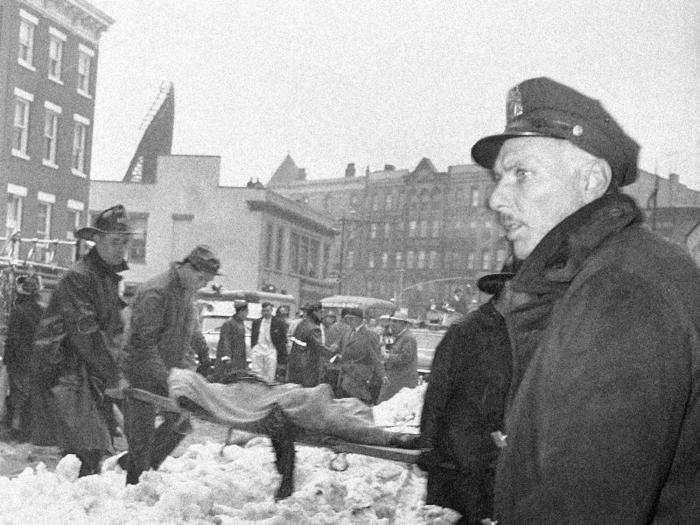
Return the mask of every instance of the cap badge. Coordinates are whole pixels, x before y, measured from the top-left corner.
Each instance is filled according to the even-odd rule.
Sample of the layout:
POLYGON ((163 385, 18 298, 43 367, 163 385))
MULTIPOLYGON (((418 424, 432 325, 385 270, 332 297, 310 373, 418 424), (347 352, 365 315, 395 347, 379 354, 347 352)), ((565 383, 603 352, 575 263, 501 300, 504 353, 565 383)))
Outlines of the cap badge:
POLYGON ((506 113, 506 118, 507 122, 509 122, 522 114, 523 111, 522 95, 517 85, 509 90, 507 98, 506 113))
POLYGON ((581 136, 583 133, 583 128, 579 125, 575 125, 572 129, 572 134, 575 136, 581 136))

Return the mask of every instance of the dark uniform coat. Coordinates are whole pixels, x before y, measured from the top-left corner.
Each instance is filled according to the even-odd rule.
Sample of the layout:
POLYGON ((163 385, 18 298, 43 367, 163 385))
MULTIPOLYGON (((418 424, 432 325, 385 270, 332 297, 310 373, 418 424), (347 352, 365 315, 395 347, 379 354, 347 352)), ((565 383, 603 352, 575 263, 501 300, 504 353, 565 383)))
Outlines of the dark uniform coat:
POLYGON ((390 398, 405 387, 410 388, 416 387, 418 383, 417 362, 417 343, 409 328, 405 328, 396 338, 388 350, 388 354, 384 362, 388 383, 382 387, 378 402, 382 402, 390 398))
POLYGON ((457 323, 450 326, 435 352, 421 416, 421 435, 432 449, 421 464, 428 472, 427 504, 434 504, 455 509, 463 515, 463 523, 479 523, 483 519, 493 517, 493 487, 498 450, 491 437, 492 433, 502 430, 504 410, 511 377, 511 349, 504 319, 489 301, 457 323))
POLYGON ((500 459, 496 483, 496 507, 501 524, 550 523, 700 523, 700 273, 690 258, 680 249, 660 239, 641 224, 641 213, 631 198, 621 195, 607 195, 580 209, 549 232, 523 264, 512 283, 513 290, 526 294, 530 299, 506 314, 515 357, 513 401, 506 417, 507 444, 500 459))
POLYGON ((287 360, 287 336, 289 325, 283 317, 275 315, 271 320, 270 336, 277 353, 277 360, 278 368, 282 365, 286 366, 287 360))
MULTIPOLYGON (((71 453, 85 450, 112 451, 111 439, 107 425, 98 408, 104 389, 117 386, 119 375, 117 360, 123 338, 123 322, 120 313, 125 304, 119 297, 118 286, 121 277, 100 258, 96 250, 92 249, 61 278, 52 294, 49 304, 38 326, 31 359, 36 381, 37 393, 32 410, 32 442, 41 445, 56 445, 71 453)), ((117 270, 127 269, 125 264, 117 270)))
POLYGON ((320 383, 321 360, 324 353, 324 347, 322 343, 321 331, 319 322, 306 316, 295 328, 291 339, 292 345, 288 360, 288 366, 287 381, 300 384, 305 387, 313 387, 320 383))
POLYGON ((29 431, 30 411, 30 404, 34 382, 32 377, 31 362, 32 346, 37 326, 44 310, 38 302, 38 294, 27 295, 23 294, 18 294, 8 320, 7 331, 3 360, 6 364, 10 383, 10 404, 14 414, 19 416, 22 431, 29 431))
POLYGON ((343 333, 340 343, 340 390, 345 396, 357 398, 371 405, 376 402, 381 386, 381 381, 385 374, 378 336, 370 330, 364 324, 354 330, 349 330, 343 333))
POLYGON ((245 337, 246 330, 244 322, 233 316, 221 325, 219 340, 217 346, 217 361, 221 362, 222 358, 227 357, 231 358, 226 367, 235 370, 245 370, 247 367, 247 359, 245 337))

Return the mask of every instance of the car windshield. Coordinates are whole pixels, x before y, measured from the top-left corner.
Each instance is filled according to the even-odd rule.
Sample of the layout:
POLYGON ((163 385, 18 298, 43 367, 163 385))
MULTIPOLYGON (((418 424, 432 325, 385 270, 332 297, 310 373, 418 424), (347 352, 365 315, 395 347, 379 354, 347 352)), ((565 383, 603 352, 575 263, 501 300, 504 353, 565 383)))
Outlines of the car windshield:
POLYGON ((202 318, 202 332, 206 333, 219 332, 221 327, 228 317, 222 316, 206 316, 202 318))

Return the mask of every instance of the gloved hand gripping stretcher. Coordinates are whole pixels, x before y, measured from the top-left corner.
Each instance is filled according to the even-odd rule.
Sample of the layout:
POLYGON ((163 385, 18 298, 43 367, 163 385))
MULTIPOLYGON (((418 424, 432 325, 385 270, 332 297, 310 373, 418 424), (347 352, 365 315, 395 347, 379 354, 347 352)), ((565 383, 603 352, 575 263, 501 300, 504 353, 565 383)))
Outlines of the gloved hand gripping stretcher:
POLYGON ((244 378, 223 384, 209 382, 199 374, 183 369, 172 369, 168 379, 169 397, 159 396, 148 391, 131 388, 126 393, 132 397, 152 404, 162 410, 173 412, 190 412, 197 417, 238 430, 269 435, 276 457, 276 468, 283 477, 275 498, 285 498, 293 492, 293 476, 295 455, 294 441, 315 446, 327 447, 338 452, 349 452, 410 463, 414 463, 419 453, 419 435, 391 432, 373 424, 371 408, 354 398, 334 399, 329 385, 324 384, 311 388, 304 388, 296 384, 268 384, 262 381, 244 378))

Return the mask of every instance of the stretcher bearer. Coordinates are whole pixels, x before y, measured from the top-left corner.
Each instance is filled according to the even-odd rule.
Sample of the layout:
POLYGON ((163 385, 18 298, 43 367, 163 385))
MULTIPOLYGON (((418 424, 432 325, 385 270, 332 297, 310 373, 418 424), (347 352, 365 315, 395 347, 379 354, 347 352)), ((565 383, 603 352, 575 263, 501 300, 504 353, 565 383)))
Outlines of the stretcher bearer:
POLYGON ((75 453, 81 461, 80 476, 96 473, 102 456, 112 451, 111 437, 102 406, 105 390, 119 388, 118 356, 122 350, 124 325, 120 312, 126 305, 119 296, 118 288, 121 278, 118 274, 128 268, 124 259, 127 252, 132 231, 128 223, 126 211, 122 205, 117 205, 99 214, 92 227, 84 227, 75 232, 75 237, 95 242, 94 247, 71 268, 65 274, 58 283, 38 327, 32 353, 32 366, 38 392, 33 401, 32 442, 41 445, 58 445, 65 453, 75 453))
MULTIPOLYGON (((163 396, 168 396, 168 376, 171 368, 183 368, 195 370, 197 366, 196 355, 207 345, 198 327, 195 297, 197 290, 209 283, 218 273, 220 261, 207 246, 197 246, 184 260, 173 264, 169 271, 145 283, 134 298, 130 337, 127 346, 128 355, 125 372, 131 386, 163 396)), ((137 484, 141 473, 150 468, 157 469, 170 452, 175 448, 189 429, 189 421, 180 419, 179 415, 170 413, 164 415, 164 422, 155 430, 154 425, 158 409, 147 403, 131 398, 127 402, 126 430, 129 452, 118 461, 122 467, 127 467, 127 484, 137 484)))

